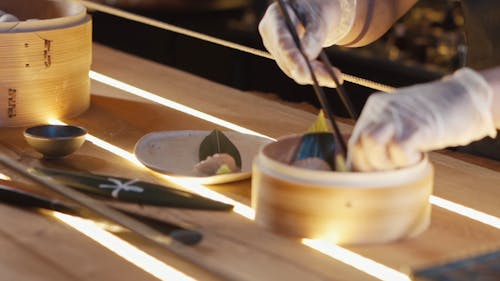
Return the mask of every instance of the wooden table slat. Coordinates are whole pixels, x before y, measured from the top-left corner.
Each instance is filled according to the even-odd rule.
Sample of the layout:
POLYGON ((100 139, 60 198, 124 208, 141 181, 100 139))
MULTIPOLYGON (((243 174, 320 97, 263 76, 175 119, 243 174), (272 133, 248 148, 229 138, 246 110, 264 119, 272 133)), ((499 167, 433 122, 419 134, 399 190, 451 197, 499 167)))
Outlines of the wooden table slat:
MULTIPOLYGON (((297 239, 274 234, 236 213, 125 205, 131 210, 173 222, 189 224, 204 234, 202 242, 194 247, 180 246, 172 252, 165 251, 130 234, 121 237, 163 261, 200 280, 376 280, 372 276, 305 246, 297 239)), ((315 114, 275 100, 233 89, 196 76, 111 49, 94 43, 93 70, 171 100, 274 138, 303 131, 315 120, 315 114)), ((68 275, 73 280, 149 280, 154 278, 73 230, 49 218, 0 204, 0 236, 2 248, 17 253, 0 257, 1 276, 21 276, 22 280, 68 280, 68 275), (21 261, 31 266, 25 268, 21 261)), ((440 208, 433 205, 431 227, 417 238, 385 244, 345 246, 350 250, 396 270, 403 268, 419 268, 486 252, 500 249, 500 230, 440 208)), ((93 135, 132 153, 135 143, 146 133, 165 130, 208 130, 222 127, 175 110, 141 99, 99 82, 92 81, 92 104, 87 112, 66 122, 83 126, 93 135)), ((431 160, 436 170, 434 195, 498 217, 500 213, 500 173, 497 161, 481 161, 471 156, 453 157, 452 153, 431 153, 431 160)), ((160 177, 147 169, 139 167, 89 142, 85 143, 76 153, 57 161, 41 160, 39 154, 31 149, 23 139, 22 128, 1 128, 0 151, 27 166, 38 165, 130 177, 181 187, 160 177)), ((238 182, 209 187, 246 205, 250 203, 250 179, 238 182)), ((341 130, 348 134, 352 128, 347 122, 341 122, 341 130)), ((9 174, 8 170, 1 168, 0 172, 9 174)))

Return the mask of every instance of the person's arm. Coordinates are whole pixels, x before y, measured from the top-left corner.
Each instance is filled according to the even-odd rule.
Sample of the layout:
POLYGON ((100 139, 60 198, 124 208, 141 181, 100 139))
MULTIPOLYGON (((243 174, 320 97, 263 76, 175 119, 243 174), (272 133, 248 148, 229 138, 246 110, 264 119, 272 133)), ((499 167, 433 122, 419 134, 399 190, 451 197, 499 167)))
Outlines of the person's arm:
POLYGON ((1 10, 0 11, 0 22, 15 22, 20 20, 15 16, 7 13, 1 10))
POLYGON ((354 22, 351 30, 336 44, 348 47, 357 47, 367 45, 378 39, 391 28, 393 24, 409 10, 418 0, 356 0, 356 12, 354 22))
POLYGON ((423 152, 464 145, 488 136, 494 137, 498 134, 496 128, 500 128, 500 67, 480 72, 467 68, 462 68, 451 75, 436 81, 398 89, 393 93, 379 93, 370 95, 356 124, 349 142, 349 160, 354 169, 362 171, 389 170, 414 164, 420 159, 423 152))
MULTIPOLYGON (((335 83, 330 78, 324 65, 316 59, 323 47, 331 46, 335 44, 354 47, 368 44, 380 37, 391 27, 393 23, 412 7, 416 0, 287 0, 287 5, 293 24, 300 35, 301 44, 304 52, 311 62, 319 82, 322 86, 335 87, 335 83)), ((259 25, 259 31, 264 45, 274 58, 276 62, 283 72, 300 84, 311 84, 312 82, 309 70, 288 29, 280 6, 275 1, 268 8, 259 25)))
POLYGON ((494 68, 482 71, 481 73, 490 86, 493 92, 493 99, 491 107, 491 112, 493 116, 494 123, 497 129, 500 129, 500 67, 494 68))

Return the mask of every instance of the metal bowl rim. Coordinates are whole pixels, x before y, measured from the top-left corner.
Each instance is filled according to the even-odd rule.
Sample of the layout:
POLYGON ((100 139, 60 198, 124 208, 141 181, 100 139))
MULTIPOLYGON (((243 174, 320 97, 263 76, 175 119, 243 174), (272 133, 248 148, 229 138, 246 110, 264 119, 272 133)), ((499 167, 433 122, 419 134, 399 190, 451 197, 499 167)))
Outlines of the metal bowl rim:
POLYGON ((62 140, 73 139, 85 136, 87 134, 87 130, 84 128, 80 126, 72 125, 52 125, 48 124, 50 125, 39 125, 30 127, 25 129, 24 132, 24 136, 27 137, 39 139, 54 140, 62 140), (77 133, 69 136, 50 136, 39 134, 34 133, 29 131, 39 128, 43 128, 44 127, 56 127, 58 128, 62 127, 71 128, 75 128, 77 133))

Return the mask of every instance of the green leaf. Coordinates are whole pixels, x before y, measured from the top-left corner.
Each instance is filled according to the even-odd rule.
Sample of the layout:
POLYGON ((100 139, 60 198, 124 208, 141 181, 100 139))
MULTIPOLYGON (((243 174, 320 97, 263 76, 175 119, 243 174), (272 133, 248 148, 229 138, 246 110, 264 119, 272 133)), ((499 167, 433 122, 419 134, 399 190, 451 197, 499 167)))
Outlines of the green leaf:
POLYGON ((315 121, 309 128, 307 131, 307 133, 318 133, 331 132, 327 125, 326 119, 322 110, 321 109, 315 121))
POLYGON ((232 173, 232 171, 227 164, 223 164, 223 166, 222 164, 216 172, 216 175, 230 173, 232 173))
POLYGON ((203 197, 193 193, 170 187, 142 181, 112 176, 94 174, 36 167, 29 169, 31 173, 53 179, 59 183, 81 191, 90 194, 116 200, 144 205, 150 205, 197 209, 220 210, 230 210, 234 206, 203 197))
POLYGON ((199 161, 203 161, 208 157, 218 153, 226 153, 233 157, 238 168, 241 168, 241 157, 239 152, 236 146, 230 141, 228 137, 218 130, 213 130, 208 136, 203 139, 199 147, 199 161))
POLYGON ((338 153, 337 153, 335 157, 335 161, 336 171, 343 172, 349 171, 348 170, 345 158, 342 154, 338 153))

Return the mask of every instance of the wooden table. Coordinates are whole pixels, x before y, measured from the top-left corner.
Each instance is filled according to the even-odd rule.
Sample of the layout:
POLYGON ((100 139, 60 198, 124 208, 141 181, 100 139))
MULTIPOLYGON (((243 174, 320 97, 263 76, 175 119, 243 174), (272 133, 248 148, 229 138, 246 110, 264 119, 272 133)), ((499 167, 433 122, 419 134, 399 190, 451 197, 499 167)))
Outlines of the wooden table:
MULTIPOLYGON (((202 242, 195 246, 175 245, 175 252, 167 251, 131 233, 122 232, 119 236, 165 263, 198 280, 376 280, 376 278, 353 267, 301 244, 299 240, 273 234, 259 227, 252 221, 233 212, 200 211, 169 208, 135 207, 137 211, 167 219, 173 222, 190 224, 205 234, 202 242), (176 252, 188 253, 181 257, 176 252)), ((154 276, 142 270, 56 219, 40 213, 0 204, 0 271, 2 280, 155 280, 154 276)), ((314 120, 314 114, 279 102, 240 91, 95 44, 92 70, 174 101, 274 138, 292 133, 302 133, 314 120)), ((346 249, 396 270, 416 269, 500 249, 500 232, 497 228, 433 205, 431 227, 417 238, 380 245, 350 246, 346 249)), ((216 128, 224 128, 173 109, 144 100, 105 84, 92 81, 92 103, 90 109, 78 117, 63 121, 83 126, 94 136, 130 152, 139 138, 149 132, 167 130, 210 130, 216 128)), ((436 170, 434 195, 500 218, 500 162, 463 155, 432 153, 431 158, 436 170)), ((70 168, 103 174, 131 177, 164 184, 171 184, 153 173, 87 141, 77 152, 62 160, 52 161, 41 160, 40 155, 29 147, 22 137, 22 128, 1 128, 0 151, 27 166, 35 165, 70 168)), ((238 182, 211 186, 213 190, 246 205, 250 205, 250 179, 238 182)), ((17 180, 23 180, 7 168, 1 168, 1 172, 17 180)), ((349 132, 350 126, 342 123, 341 130, 349 132)))

